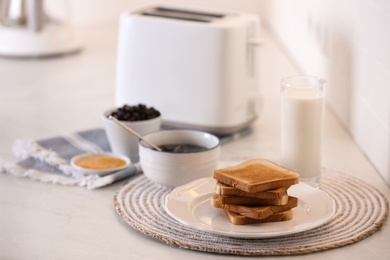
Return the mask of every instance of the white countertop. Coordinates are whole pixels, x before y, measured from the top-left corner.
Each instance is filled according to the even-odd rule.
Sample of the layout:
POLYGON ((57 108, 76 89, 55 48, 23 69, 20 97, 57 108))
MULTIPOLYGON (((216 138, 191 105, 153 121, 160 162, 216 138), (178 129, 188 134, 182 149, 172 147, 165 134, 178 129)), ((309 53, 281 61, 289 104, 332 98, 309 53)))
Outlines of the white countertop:
MULTIPOLYGON (((113 194, 122 186, 123 181, 102 189, 92 191, 78 187, 67 187, 41 183, 26 179, 0 174, 0 259, 195 259, 221 259, 227 256, 180 249, 166 244, 135 231, 118 216, 113 205, 113 194)), ((114 104, 115 61, 116 41, 116 26, 101 26, 97 28, 86 28, 82 31, 85 37, 85 49, 79 54, 56 59, 36 60, 22 60, 0 59, 0 158, 7 160, 14 160, 11 149, 14 140, 20 138, 30 138, 37 139, 66 134, 80 130, 101 127, 100 113, 114 104)), ((261 53, 261 89, 263 100, 262 111, 254 126, 253 133, 249 136, 224 145, 222 151, 221 158, 256 156, 274 159, 279 159, 279 82, 282 77, 299 73, 280 51, 272 40, 266 37, 261 53)), ((390 190, 345 130, 327 110, 325 120, 325 137, 323 159, 323 166, 355 176, 376 187, 390 200, 390 190)), ((340 248, 299 256, 308 259, 388 259, 390 255, 390 222, 386 221, 381 229, 373 235, 357 243, 340 248)), ((247 257, 230 256, 229 259, 243 259, 247 257)))

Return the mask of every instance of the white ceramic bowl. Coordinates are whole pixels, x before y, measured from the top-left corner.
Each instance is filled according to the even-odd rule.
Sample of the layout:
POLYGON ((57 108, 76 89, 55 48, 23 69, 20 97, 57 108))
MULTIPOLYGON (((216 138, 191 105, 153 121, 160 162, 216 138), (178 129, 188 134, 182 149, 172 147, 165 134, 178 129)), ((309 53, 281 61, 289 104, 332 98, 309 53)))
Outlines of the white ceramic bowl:
POLYGON ((152 133, 143 137, 158 146, 170 144, 188 144, 202 146, 207 149, 203 151, 184 153, 178 153, 159 151, 153 149, 143 142, 139 140, 139 151, 140 163, 144 173, 151 181, 170 187, 174 187, 179 186, 200 178, 209 177, 213 177, 213 170, 217 167, 220 151, 220 140, 215 136, 205 132, 190 130, 166 130, 152 133))
MULTIPOLYGON (((112 152, 116 154, 121 154, 126 156, 130 158, 132 163, 138 162, 139 158, 138 142, 138 138, 128 131, 107 117, 118 108, 114 108, 104 112, 102 116, 103 123, 112 152)), ((163 117, 159 116, 153 119, 138 121, 120 121, 124 124, 130 127, 143 136, 144 135, 149 133, 154 132, 159 130, 161 125, 162 118, 163 117)))
POLYGON ((127 157, 123 155, 119 155, 110 153, 85 153, 83 154, 77 155, 72 158, 70 162, 71 166, 78 171, 85 174, 92 175, 98 175, 103 176, 115 171, 117 171, 128 167, 130 163, 130 159, 127 157), (77 164, 77 161, 81 159, 87 158, 91 158, 92 157, 105 157, 117 159, 124 161, 124 165, 116 167, 104 168, 97 169, 85 168, 77 164))

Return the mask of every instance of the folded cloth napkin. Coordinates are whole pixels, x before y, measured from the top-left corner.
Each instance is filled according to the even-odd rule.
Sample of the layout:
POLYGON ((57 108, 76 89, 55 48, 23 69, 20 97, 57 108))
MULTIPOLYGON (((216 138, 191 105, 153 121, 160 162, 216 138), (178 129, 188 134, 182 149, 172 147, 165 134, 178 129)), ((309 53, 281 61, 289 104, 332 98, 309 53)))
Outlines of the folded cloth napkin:
MULTIPOLYGON (((80 186, 90 189, 94 189, 109 185, 113 183, 143 171, 138 163, 132 164, 128 167, 105 176, 89 175, 82 174, 71 167, 70 161, 73 156, 84 153, 109 152, 111 151, 107 137, 104 130, 99 128, 77 132, 66 136, 56 137, 40 140, 16 140, 13 147, 13 152, 20 161, 16 162, 4 162, 0 160, 0 172, 12 175, 18 177, 24 177, 43 182, 65 185, 80 186)), ((240 138, 250 133, 250 128, 246 128, 236 133, 222 136, 219 136, 221 144, 240 138)))
POLYGON ((119 180, 135 174, 142 171, 138 164, 133 164, 127 168, 102 177, 95 175, 85 175, 77 171, 71 167, 70 161, 73 156, 84 153, 110 152, 110 148, 104 129, 92 129, 71 134, 67 136, 49 138, 42 140, 16 140, 13 147, 13 152, 20 161, 18 162, 0 162, 0 171, 18 177, 27 177, 34 180, 51 183, 66 185, 76 185, 86 187, 89 189, 93 189, 105 186, 119 180))

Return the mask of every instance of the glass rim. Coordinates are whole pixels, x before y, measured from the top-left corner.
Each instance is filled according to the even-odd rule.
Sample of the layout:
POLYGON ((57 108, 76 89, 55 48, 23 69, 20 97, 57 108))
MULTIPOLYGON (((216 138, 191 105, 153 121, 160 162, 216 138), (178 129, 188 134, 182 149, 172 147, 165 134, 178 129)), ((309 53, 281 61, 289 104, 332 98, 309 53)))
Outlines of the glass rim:
POLYGON ((295 79, 307 79, 319 81, 317 82, 322 85, 326 83, 326 80, 322 78, 317 76, 307 75, 294 75, 292 76, 288 76, 281 79, 281 82, 282 86, 289 87, 291 84, 287 82, 288 80, 295 79))

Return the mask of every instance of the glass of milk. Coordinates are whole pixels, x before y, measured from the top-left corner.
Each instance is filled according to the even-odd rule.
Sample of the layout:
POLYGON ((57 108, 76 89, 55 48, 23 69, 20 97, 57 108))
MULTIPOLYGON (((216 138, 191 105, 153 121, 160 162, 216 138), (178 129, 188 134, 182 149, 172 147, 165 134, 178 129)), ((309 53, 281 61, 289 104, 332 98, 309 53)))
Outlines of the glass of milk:
POLYGON ((325 102, 325 80, 312 76, 293 76, 281 79, 281 165, 300 174, 300 180, 309 184, 315 187, 319 187, 321 172, 321 158, 324 110, 325 102))

